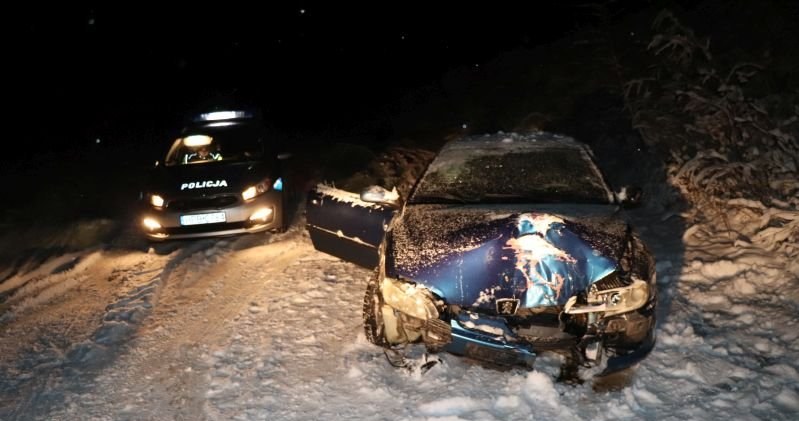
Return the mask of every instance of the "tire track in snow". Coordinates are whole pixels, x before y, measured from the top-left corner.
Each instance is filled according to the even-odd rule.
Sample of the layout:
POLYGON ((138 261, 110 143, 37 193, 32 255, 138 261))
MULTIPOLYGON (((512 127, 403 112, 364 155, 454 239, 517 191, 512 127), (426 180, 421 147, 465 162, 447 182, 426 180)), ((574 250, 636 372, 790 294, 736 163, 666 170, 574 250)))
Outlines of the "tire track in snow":
MULTIPOLYGON (((351 356, 347 349, 362 336, 361 313, 363 289, 371 272, 311 250, 308 243, 307 251, 284 272, 288 282, 269 276, 264 277, 264 289, 254 299, 255 308, 242 315, 225 340, 207 351, 204 359, 205 381, 203 392, 204 411, 201 416, 206 419, 263 418, 284 419, 289 412, 308 403, 325 401, 325 396, 320 396, 314 386, 323 383, 330 385, 326 392, 339 391, 349 365, 347 360, 361 356, 351 356)), ((305 408, 296 414, 307 419, 325 419, 326 417, 308 413, 305 408)), ((379 356, 382 363, 382 353, 370 347, 379 356)), ((349 382, 344 381, 349 391, 353 390, 349 382)))
MULTIPOLYGON (((18 367, 2 369, 10 378, 0 386, 0 418, 5 418, 5 413, 11 418, 26 418, 58 405, 64 390, 81 389, 84 381, 89 382, 94 372, 115 359, 158 302, 161 291, 176 268, 193 255, 215 248, 223 248, 226 243, 205 240, 192 243, 173 252, 159 268, 138 273, 130 270, 109 277, 108 281, 117 276, 126 279, 149 275, 144 283, 138 284, 106 307, 100 316, 100 325, 86 335, 86 339, 75 343, 71 342, 69 327, 63 331, 65 337, 57 339, 60 345, 47 351, 52 354, 45 364, 28 365, 27 360, 37 360, 35 343, 33 349, 23 350, 18 367)), ((98 252, 95 259, 83 259, 85 268, 78 262, 75 269, 37 277, 19 283, 25 287, 17 286, 17 291, 22 292, 24 288, 31 291, 39 290, 34 285, 45 283, 65 284, 57 281, 82 268, 88 273, 92 273, 91 264, 101 262, 101 258, 114 259, 98 252)), ((50 271, 51 267, 64 265, 49 262, 30 272, 40 273, 50 271)), ((148 254, 137 260, 142 262, 159 259, 148 254)), ((51 306, 45 310, 58 312, 51 306)), ((126 254, 125 259, 137 256, 126 254)), ((62 258, 58 258, 54 261, 61 262, 62 258)), ((12 296, 15 302, 20 301, 12 296)))
POLYGON ((107 307, 100 326, 93 334, 91 339, 75 346, 67 356, 71 363, 79 365, 85 364, 100 365, 115 357, 115 347, 129 340, 143 322, 151 313, 158 302, 162 291, 169 281, 172 274, 185 261, 196 255, 224 247, 225 243, 217 243, 211 240, 204 240, 189 244, 187 247, 179 249, 176 256, 170 258, 161 271, 153 276, 144 284, 134 289, 107 307))
POLYGON ((96 261, 101 258, 103 252, 90 250, 83 253, 74 253, 58 257, 47 262, 25 274, 12 277, 0 285, 0 293, 5 292, 10 294, 0 306, 0 323, 11 321, 18 315, 26 311, 45 304, 54 299, 61 296, 87 279, 89 270, 96 261))
MULTIPOLYGON (((168 285, 162 286, 159 306, 137 338, 135 347, 101 375, 98 381, 107 386, 99 388, 105 393, 119 396, 119 402, 126 402, 114 416, 102 415, 111 418, 148 418, 203 419, 203 408, 208 380, 202 369, 205 365, 200 355, 208 351, 208 345, 222 342, 229 337, 232 327, 248 315, 253 314, 253 302, 263 295, 266 282, 282 282, 286 269, 310 248, 292 240, 298 236, 290 234, 275 243, 234 251, 218 264, 212 266, 200 276, 193 272, 182 273, 189 265, 184 262, 180 271, 174 271, 168 285), (148 416, 138 412, 128 413, 131 407, 137 407, 146 401, 148 416), (226 277, 228 272, 233 272, 234 278, 226 277), (119 385, 125 385, 125 391, 120 391, 119 385)), ((238 241, 230 246, 236 249, 238 241)), ((57 419, 59 414, 49 414, 57 419)), ((66 420, 71 415, 61 415, 66 420)))

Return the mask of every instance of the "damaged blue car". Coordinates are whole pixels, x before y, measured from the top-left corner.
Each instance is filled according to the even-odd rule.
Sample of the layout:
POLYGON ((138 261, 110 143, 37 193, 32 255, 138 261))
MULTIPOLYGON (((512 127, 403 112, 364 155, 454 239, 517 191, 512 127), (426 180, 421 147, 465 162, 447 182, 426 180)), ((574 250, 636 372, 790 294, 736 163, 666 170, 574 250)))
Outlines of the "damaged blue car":
POLYGON ((366 287, 363 315, 367 340, 386 349, 397 349, 411 343, 423 343, 431 352, 446 351, 503 366, 531 366, 541 352, 561 352, 570 367, 590 367, 599 377, 633 366, 648 354, 655 344, 656 283, 653 256, 623 217, 620 209, 637 202, 641 194, 632 194, 633 189, 611 190, 601 173, 588 146, 567 137, 542 132, 528 135, 500 134, 464 138, 446 143, 405 200, 396 192, 372 185, 358 195, 321 184, 310 192, 307 209, 307 226, 315 248, 376 271, 366 287))

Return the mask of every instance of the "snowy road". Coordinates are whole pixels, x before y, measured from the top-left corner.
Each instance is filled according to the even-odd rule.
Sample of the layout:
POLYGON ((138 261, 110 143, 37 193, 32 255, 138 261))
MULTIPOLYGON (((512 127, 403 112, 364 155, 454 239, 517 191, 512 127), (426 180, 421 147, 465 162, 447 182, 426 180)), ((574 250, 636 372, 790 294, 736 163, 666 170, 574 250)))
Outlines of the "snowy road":
POLYGON ((52 257, 0 280, 0 419, 450 419, 727 419, 797 419, 799 408, 799 328, 797 324, 799 280, 797 267, 777 256, 726 238, 705 234, 701 226, 684 229, 677 218, 641 212, 634 219, 657 256, 660 295, 658 344, 626 389, 595 393, 589 385, 573 386, 553 382, 559 363, 556 357, 540 357, 536 371, 488 369, 448 354, 426 374, 391 368, 380 350, 365 341, 361 326, 362 293, 370 272, 315 251, 299 223, 286 233, 197 241, 159 247, 158 253, 112 246, 52 257))

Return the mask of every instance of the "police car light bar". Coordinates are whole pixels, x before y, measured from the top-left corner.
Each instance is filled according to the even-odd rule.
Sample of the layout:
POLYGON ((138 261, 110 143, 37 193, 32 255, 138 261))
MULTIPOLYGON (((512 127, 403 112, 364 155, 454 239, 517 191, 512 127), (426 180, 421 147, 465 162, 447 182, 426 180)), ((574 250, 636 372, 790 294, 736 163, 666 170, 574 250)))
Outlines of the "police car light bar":
POLYGON ((212 121, 227 120, 241 118, 251 118, 252 114, 248 112, 242 111, 215 111, 217 112, 212 112, 200 114, 194 121, 212 121))
POLYGON ((223 121, 218 121, 216 122, 209 123, 205 126, 208 127, 221 127, 232 126, 237 124, 239 124, 235 122, 223 121))

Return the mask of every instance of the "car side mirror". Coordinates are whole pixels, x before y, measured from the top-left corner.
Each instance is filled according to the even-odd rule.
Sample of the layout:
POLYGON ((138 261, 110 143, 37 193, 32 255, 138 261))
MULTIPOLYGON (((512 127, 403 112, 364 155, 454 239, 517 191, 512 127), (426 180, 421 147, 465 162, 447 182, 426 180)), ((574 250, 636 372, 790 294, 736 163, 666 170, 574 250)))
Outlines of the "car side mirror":
POLYGON ((380 186, 373 185, 364 189, 360 194, 360 199, 365 202, 378 204, 394 208, 399 208, 401 204, 400 196, 395 187, 390 191, 380 186))
POLYGON ((293 156, 291 153, 285 152, 284 153, 280 153, 277 155, 277 159, 280 160, 285 160, 289 159, 293 156))
POLYGON ((642 203, 642 196, 643 192, 641 188, 637 186, 623 186, 620 190, 614 193, 616 203, 620 205, 625 208, 634 208, 640 206, 642 203))

